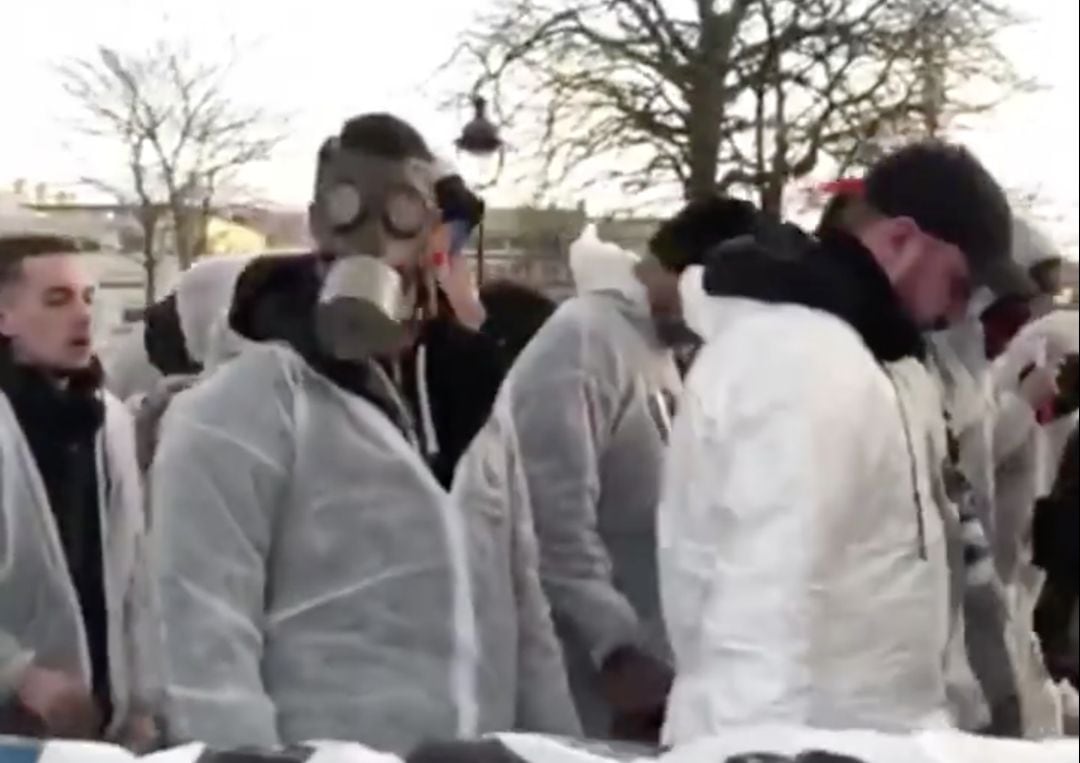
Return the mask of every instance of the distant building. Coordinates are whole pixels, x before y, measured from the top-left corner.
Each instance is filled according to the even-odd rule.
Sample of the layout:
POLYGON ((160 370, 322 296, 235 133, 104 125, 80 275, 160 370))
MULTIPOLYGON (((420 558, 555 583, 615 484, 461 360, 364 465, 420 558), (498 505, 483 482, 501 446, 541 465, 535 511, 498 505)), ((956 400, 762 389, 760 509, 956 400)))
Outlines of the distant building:
MULTIPOLYGON (((520 282, 541 290, 551 298, 561 300, 573 294, 574 288, 569 266, 569 246, 579 235, 588 221, 583 207, 572 209, 523 207, 508 209, 491 209, 486 214, 482 234, 483 252, 480 256, 481 231, 474 236, 465 252, 473 265, 474 275, 482 269, 482 281, 506 279, 520 282)), ((651 218, 609 218, 595 221, 600 238, 640 254, 646 253, 648 241, 659 221, 651 218)))

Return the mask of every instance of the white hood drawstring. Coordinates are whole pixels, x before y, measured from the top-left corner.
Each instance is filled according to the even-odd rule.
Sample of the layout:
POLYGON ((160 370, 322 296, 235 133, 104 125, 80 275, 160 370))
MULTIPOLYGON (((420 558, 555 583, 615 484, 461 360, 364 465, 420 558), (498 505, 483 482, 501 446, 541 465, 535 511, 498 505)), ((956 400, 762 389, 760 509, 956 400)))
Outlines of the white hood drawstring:
POLYGON ((418 406, 419 421, 422 432, 424 451, 425 455, 429 460, 435 457, 441 452, 434 423, 427 380, 427 352, 426 345, 422 343, 418 346, 416 357, 415 377, 418 406))

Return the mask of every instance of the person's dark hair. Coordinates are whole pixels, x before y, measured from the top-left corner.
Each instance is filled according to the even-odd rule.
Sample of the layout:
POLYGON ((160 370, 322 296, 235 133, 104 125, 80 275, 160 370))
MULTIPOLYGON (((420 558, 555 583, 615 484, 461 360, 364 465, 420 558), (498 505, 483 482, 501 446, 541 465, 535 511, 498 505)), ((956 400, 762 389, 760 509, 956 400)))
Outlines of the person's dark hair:
POLYGON ((666 269, 675 272, 680 272, 690 265, 703 263, 707 253, 725 241, 754 233, 759 223, 760 213, 754 205, 745 201, 718 196, 691 201, 674 216, 662 223, 649 241, 649 250, 666 269))
POLYGON ((816 237, 821 237, 829 233, 844 229, 844 216, 848 209, 857 201, 857 197, 849 193, 836 193, 830 197, 823 210, 815 231, 816 237))
POLYGON ((386 113, 371 113, 357 116, 350 119, 342 126, 339 137, 340 143, 344 149, 358 151, 393 160, 417 159, 425 161, 433 161, 433 155, 421 134, 409 123, 393 115, 386 113))
POLYGON ((876 212, 891 217, 910 217, 926 232, 961 249, 976 268, 995 260, 1007 260, 1011 257, 1013 217, 1006 195, 999 184, 975 156, 962 146, 936 141, 924 141, 905 146, 879 160, 867 173, 864 183, 866 201, 876 212))
POLYGON ((485 207, 484 201, 470 190, 458 174, 452 174, 440 178, 435 184, 436 202, 441 212, 443 222, 459 221, 465 223, 470 231, 476 227, 483 218, 485 207))
POLYGON ((1070 353, 1065 358, 1060 368, 1057 381, 1060 392, 1055 400, 1055 418, 1062 418, 1074 414, 1080 407, 1080 356, 1076 353, 1070 353))
POLYGON ((363 153, 394 161, 414 159, 430 162, 434 157, 420 133, 412 125, 393 115, 384 113, 370 113, 354 117, 343 124, 339 134, 325 139, 318 150, 315 176, 316 196, 328 164, 338 150, 344 149, 363 153))
POLYGON ((556 303, 536 289, 510 280, 499 280, 485 283, 478 292, 486 313, 485 332, 494 337, 502 349, 507 360, 512 362, 556 309, 556 303))
POLYGON ((62 236, 48 235, 31 235, 0 237, 0 287, 5 287, 18 280, 21 275, 23 262, 28 258, 42 255, 75 253, 79 250, 75 242, 62 236))

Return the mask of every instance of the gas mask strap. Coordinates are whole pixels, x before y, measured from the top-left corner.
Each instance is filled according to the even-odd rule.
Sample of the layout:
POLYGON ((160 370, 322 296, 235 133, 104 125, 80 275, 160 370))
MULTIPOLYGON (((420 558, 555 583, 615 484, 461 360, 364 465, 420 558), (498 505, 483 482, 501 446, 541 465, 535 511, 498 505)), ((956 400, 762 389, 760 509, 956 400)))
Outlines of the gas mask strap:
MULTIPOLYGON (((414 428, 412 415, 401 394, 399 388, 393 381, 390 376, 380 363, 372 361, 369 365, 379 382, 384 386, 387 397, 397 410, 401 421, 405 423, 405 435, 412 447, 419 452, 420 448, 414 428)), ((398 368, 396 361, 394 367, 398 368)))

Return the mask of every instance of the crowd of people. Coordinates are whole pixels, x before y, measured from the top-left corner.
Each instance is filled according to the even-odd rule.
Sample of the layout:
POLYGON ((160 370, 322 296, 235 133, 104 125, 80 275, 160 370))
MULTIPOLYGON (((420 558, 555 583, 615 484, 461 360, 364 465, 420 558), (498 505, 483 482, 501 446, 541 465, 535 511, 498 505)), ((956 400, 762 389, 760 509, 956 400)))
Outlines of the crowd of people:
POLYGON ((218 748, 276 748, 315 739, 352 740, 401 755, 423 756, 428 745, 512 730, 673 746, 758 723, 895 731, 954 727, 977 733, 1033 738, 1063 735, 1076 713, 1078 316, 1053 309, 1061 257, 1011 210, 1001 187, 970 151, 944 142, 913 143, 876 162, 860 181, 838 185, 813 234, 730 197, 695 199, 658 227, 643 258, 601 240, 590 226, 569 252, 578 294, 558 306, 525 286, 495 281, 475 291, 461 251, 485 206, 412 126, 386 113, 351 118, 319 148, 309 215, 313 252, 205 258, 183 274, 173 292, 148 309, 140 330, 104 349, 91 344, 93 285, 73 242, 61 233, 4 234, 0 251, 0 733, 109 740, 139 751, 197 739, 218 748))

